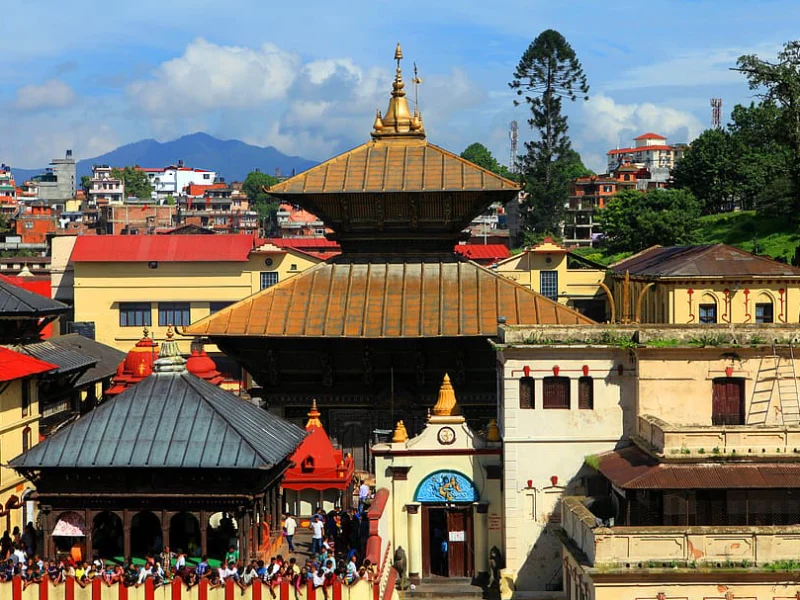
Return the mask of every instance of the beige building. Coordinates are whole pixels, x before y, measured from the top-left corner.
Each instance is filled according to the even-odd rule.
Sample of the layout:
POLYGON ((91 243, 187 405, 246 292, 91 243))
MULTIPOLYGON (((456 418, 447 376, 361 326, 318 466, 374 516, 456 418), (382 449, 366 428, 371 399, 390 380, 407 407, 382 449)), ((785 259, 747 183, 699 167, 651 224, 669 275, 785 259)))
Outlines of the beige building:
POLYGON ((777 325, 734 325, 725 329, 668 326, 610 327, 502 327, 497 351, 502 370, 501 425, 504 447, 504 485, 506 577, 518 593, 563 589, 565 598, 644 600, 710 598, 795 598, 800 586, 794 584, 800 525, 794 495, 800 495, 800 412, 794 348, 797 332, 777 325))
MULTIPOLYGON (((254 293, 288 279, 321 261, 316 257, 298 250, 266 244, 255 245, 252 237, 244 235, 189 235, 107 236, 78 236, 69 260, 62 271, 63 256, 54 257, 55 270, 54 283, 62 297, 69 294, 61 291, 72 277, 76 328, 93 328, 98 341, 127 352, 140 339, 145 326, 151 331, 154 339, 163 339, 170 324, 180 329, 254 293)), ((181 352, 189 354, 190 339, 182 339, 180 343, 181 352)))
POLYGON ((436 403, 426 425, 419 435, 409 439, 403 421, 399 422, 391 444, 375 445, 372 450, 375 459, 376 487, 390 490, 387 507, 380 522, 381 537, 390 540, 392 551, 402 547, 408 559, 408 574, 412 582, 431 577, 486 577, 490 570, 490 551, 502 547, 502 530, 501 451, 499 433, 493 421, 487 424, 486 434, 478 434, 471 429, 462 415, 449 377, 445 375, 436 403))
POLYGON ((765 257, 752 254, 731 246, 716 244, 710 245, 662 247, 655 246, 610 266, 611 279, 609 283, 615 302, 615 315, 619 322, 691 324, 769 323, 800 323, 800 269, 765 257))
POLYGON ((521 252, 499 262, 493 268, 500 274, 551 299, 576 309, 595 321, 602 322, 608 320, 606 307, 607 303, 607 295, 602 286, 606 275, 606 269, 602 265, 596 264, 576 254, 549 238, 545 238, 542 243, 525 249, 521 252))

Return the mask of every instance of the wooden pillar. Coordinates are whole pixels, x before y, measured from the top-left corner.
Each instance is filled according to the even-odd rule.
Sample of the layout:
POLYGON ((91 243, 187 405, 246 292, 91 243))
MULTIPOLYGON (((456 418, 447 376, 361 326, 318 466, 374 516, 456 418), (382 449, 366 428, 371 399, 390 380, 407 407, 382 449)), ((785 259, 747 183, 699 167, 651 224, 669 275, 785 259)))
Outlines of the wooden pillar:
POLYGON ((199 514, 200 528, 200 537, 201 555, 207 554, 207 538, 208 516, 206 510, 201 510, 199 514))
POLYGON ((127 509, 123 509, 123 537, 124 557, 127 562, 131 557, 131 521, 132 517, 127 509))
POLYGON ((164 510, 162 510, 160 520, 162 536, 162 552, 164 547, 170 546, 170 551, 174 551, 169 542, 170 520, 171 514, 164 510))
POLYGON ((85 552, 84 556, 86 560, 90 562, 93 558, 93 540, 92 536, 93 530, 93 524, 94 512, 88 508, 84 510, 84 520, 86 528, 85 535, 85 552))
POLYGON ((241 517, 239 523, 239 542, 240 557, 242 560, 249 561, 252 555, 250 549, 250 541, 252 538, 250 510, 243 510, 241 513, 241 517))
POLYGON ((53 520, 53 512, 50 510, 44 513, 44 529, 43 536, 44 546, 49 557, 56 557, 55 542, 51 534, 55 524, 53 520))

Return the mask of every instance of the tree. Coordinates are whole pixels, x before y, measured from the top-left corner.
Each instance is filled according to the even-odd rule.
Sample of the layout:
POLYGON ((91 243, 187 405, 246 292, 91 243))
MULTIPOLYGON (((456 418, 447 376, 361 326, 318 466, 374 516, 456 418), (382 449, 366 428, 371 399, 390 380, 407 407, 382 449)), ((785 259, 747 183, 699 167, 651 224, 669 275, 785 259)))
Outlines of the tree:
POLYGON ((127 166, 122 169, 116 168, 112 168, 112 177, 123 180, 126 196, 147 199, 151 198, 153 189, 147 176, 144 172, 130 166, 127 166))
POLYGON ((563 164, 571 150, 566 116, 562 114, 562 98, 575 102, 580 97, 587 101, 589 88, 580 62, 571 46, 559 32, 552 30, 547 30, 538 35, 524 53, 516 69, 510 86, 522 100, 515 100, 515 105, 525 102, 531 109, 531 118, 527 121, 531 128, 537 130, 539 138, 525 144, 526 154, 521 157, 520 166, 526 180, 530 199, 527 206, 523 206, 527 228, 537 233, 558 232, 568 192, 568 181, 563 177, 567 167, 563 164))
POLYGON ((500 165, 494 157, 489 149, 479 142, 475 142, 467 147, 461 154, 461 158, 469 161, 483 168, 495 173, 500 173, 500 165))
POLYGON ((674 187, 690 190, 700 202, 704 213, 709 214, 730 210, 737 196, 736 174, 737 162, 733 149, 734 145, 728 132, 721 129, 708 129, 694 140, 682 159, 677 164, 673 171, 674 187))
POLYGON ((782 51, 778 53, 776 63, 760 59, 757 55, 742 55, 737 61, 737 70, 743 73, 748 81, 751 90, 761 90, 761 97, 783 109, 783 128, 790 154, 790 176, 794 189, 791 193, 794 199, 791 205, 791 212, 795 216, 800 205, 800 143, 800 41, 795 40, 785 44, 782 51))
POLYGON ((612 252, 637 252, 656 244, 666 246, 695 243, 696 237, 697 221, 700 215, 700 204, 690 192, 680 189, 654 189, 644 193, 636 190, 625 190, 615 195, 604 208, 595 214, 604 234, 603 243, 612 252))
POLYGON ((80 179, 80 188, 83 190, 85 199, 89 199, 89 192, 91 188, 92 176, 87 175, 83 175, 80 179))
POLYGON ((269 235, 277 227, 276 216, 279 205, 275 198, 269 195, 265 190, 278 182, 277 178, 264 173, 256 169, 255 171, 248 173, 242 186, 242 190, 247 197, 250 204, 258 214, 260 223, 265 235, 269 235))

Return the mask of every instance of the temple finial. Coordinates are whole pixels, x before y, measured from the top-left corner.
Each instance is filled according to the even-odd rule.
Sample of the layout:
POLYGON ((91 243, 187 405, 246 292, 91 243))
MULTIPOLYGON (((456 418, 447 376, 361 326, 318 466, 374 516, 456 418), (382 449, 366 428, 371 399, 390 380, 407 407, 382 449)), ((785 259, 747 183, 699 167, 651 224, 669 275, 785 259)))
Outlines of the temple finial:
POLYGON ((395 59, 397 62, 397 68, 400 69, 400 62, 403 58, 402 47, 401 49, 401 44, 398 42, 396 46, 395 55, 395 59))
POLYGON ((317 428, 322 428, 322 424, 319 418, 320 414, 317 407, 316 399, 312 399, 312 405, 311 409, 307 414, 309 419, 305 427, 306 430, 311 430, 317 428))
POLYGON ((376 118, 373 128, 372 137, 376 139, 390 139, 394 138, 405 139, 414 138, 421 139, 425 138, 421 115, 416 111, 412 114, 408 105, 400 63, 403 58, 402 48, 398 42, 394 57, 397 63, 395 76, 392 86, 392 90, 388 108, 382 119, 376 118))

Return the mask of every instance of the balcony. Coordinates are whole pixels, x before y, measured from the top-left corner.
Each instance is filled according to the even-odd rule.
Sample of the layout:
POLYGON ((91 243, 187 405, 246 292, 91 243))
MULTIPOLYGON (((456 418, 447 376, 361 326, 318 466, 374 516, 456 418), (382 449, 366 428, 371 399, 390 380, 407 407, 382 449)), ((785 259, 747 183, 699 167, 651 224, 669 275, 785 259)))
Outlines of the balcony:
POLYGON ((775 563, 796 561, 800 551, 800 526, 757 526, 621 527, 598 526, 596 517, 584 504, 586 497, 565 497, 561 502, 563 534, 568 538, 568 546, 579 549, 586 557, 590 565, 597 567, 628 569, 640 568, 717 567, 755 568, 775 563))
POLYGON ((651 415, 643 415, 638 417, 636 441, 639 446, 656 456, 670 460, 677 459, 712 459, 716 457, 729 459, 736 458, 766 458, 773 459, 787 455, 796 456, 800 451, 800 426, 779 424, 767 425, 673 425, 651 415))

